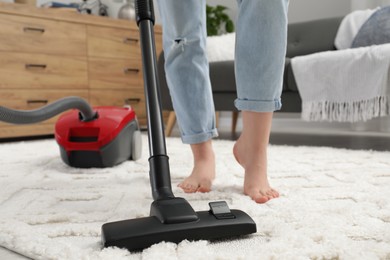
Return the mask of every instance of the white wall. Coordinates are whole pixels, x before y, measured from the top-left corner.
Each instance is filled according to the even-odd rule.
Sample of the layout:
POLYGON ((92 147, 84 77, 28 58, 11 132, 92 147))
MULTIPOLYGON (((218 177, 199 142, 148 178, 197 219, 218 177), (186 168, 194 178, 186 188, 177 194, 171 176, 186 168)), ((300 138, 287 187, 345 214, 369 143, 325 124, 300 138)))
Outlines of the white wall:
MULTIPOLYGON (((380 6, 390 5, 390 0, 290 0, 289 9, 289 23, 307 21, 315 19, 343 16, 349 13, 354 10, 358 10, 362 9, 373 8, 380 6)), ((229 8, 228 13, 234 21, 237 16, 237 4, 236 0, 207 0, 207 3, 211 5, 216 5, 218 4, 223 5, 229 8)))
POLYGON ((390 0, 351 0, 351 10, 355 10, 370 9, 380 6, 390 5, 390 0))
MULTIPOLYGON (((351 0, 290 0, 289 11, 289 22, 298 22, 330 17, 343 16, 350 12, 351 8, 351 0)), ((234 21, 237 17, 237 4, 236 0, 207 0, 208 5, 223 5, 229 8, 227 12, 234 21)), ((358 1, 363 1, 361 0, 355 0, 358 1)))
MULTIPOLYGON (((119 10, 122 5, 124 5, 124 0, 101 0, 103 4, 107 5, 108 7, 108 13, 110 17, 112 17, 116 18, 119 10)), ((45 3, 55 1, 55 2, 68 3, 83 2, 80 0, 37 0, 37 6, 40 6, 45 3)), ((97 11, 97 10, 98 9, 94 10, 97 11)))
POLYGON ((290 0, 289 13, 289 21, 290 23, 306 21, 324 18, 333 17, 344 16, 350 12, 350 0, 290 0))
MULTIPOLYGON (((378 6, 390 5, 390 0, 290 0, 289 13, 289 21, 290 23, 330 17, 342 16, 348 14, 350 11, 377 7, 378 6)), ((236 0, 207 0, 207 3, 211 5, 216 5, 220 4, 229 8, 227 12, 234 21, 237 16, 237 4, 236 0)), ((119 10, 125 0, 103 0, 101 1, 109 7, 108 11, 110 16, 116 18, 119 10)), ((156 23, 160 23, 160 18, 157 6, 157 0, 155 0, 156 23)), ((66 3, 75 2, 79 2, 82 0, 56 0, 56 1, 66 3)), ((48 2, 52 0, 37 0, 37 5, 39 6, 43 3, 48 2)), ((13 2, 13 0, 0 0, 2 2, 13 2)))
MULTIPOLYGON (((351 0, 290 0, 289 9, 289 23, 298 22, 311 20, 316 19, 331 17, 343 16, 349 13, 351 9, 351 0)), ((211 5, 216 5, 218 4, 223 5, 229 8, 228 12, 232 19, 236 19, 237 15, 237 4, 236 0, 207 0, 207 3, 211 5)), ((363 1, 361 0, 355 0, 358 1, 363 1)))
MULTIPOLYGON (((290 0, 289 9, 289 23, 295 22, 308 21, 310 20, 331 17, 343 16, 349 13, 351 9, 351 0, 290 0)), ((234 22, 237 17, 237 0, 207 0, 208 4, 213 6, 218 5, 223 5, 228 7, 227 13, 231 17, 234 22)), ((158 22, 159 20, 158 9, 156 15, 158 22)), ((365 1, 363 0, 355 0, 358 1, 365 1)))
MULTIPOLYGON (((350 12, 351 8, 350 3, 351 0, 290 0, 289 9, 289 22, 291 23, 331 17, 343 16, 350 12)), ((229 8, 228 13, 233 20, 235 20, 237 16, 237 4, 236 0, 207 0, 207 3, 211 5, 216 5, 218 4, 223 5, 229 8)), ((361 1, 363 0, 356 0, 361 1)))

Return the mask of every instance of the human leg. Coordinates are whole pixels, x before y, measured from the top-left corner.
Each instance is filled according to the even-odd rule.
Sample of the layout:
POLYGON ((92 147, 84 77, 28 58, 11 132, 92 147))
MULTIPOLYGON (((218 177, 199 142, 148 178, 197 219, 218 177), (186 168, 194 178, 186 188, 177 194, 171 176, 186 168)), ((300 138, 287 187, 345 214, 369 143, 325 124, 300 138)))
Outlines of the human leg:
POLYGON ((235 144, 233 152, 237 160, 245 170, 244 193, 249 196, 258 203, 265 203, 270 199, 278 197, 279 193, 269 186, 267 171, 267 152, 273 112, 281 108, 281 102, 282 80, 286 48, 287 28, 287 14, 288 0, 238 0, 239 6, 239 15, 237 25, 236 60, 235 68, 237 87, 237 97, 235 104, 238 109, 242 110, 243 126, 242 134, 235 144))
POLYGON ((214 107, 212 96, 208 65, 206 54, 206 21, 205 0, 188 0, 184 1, 170 0, 158 0, 159 8, 163 25, 163 42, 165 58, 165 68, 169 89, 181 134, 183 142, 191 145, 194 158, 194 167, 190 176, 178 185, 186 192, 208 192, 211 188, 211 183, 215 176, 215 161, 210 138, 217 136, 214 107))
POLYGON ((215 125, 215 116, 214 107, 209 76, 209 70, 206 52, 206 13, 205 8, 206 4, 205 0, 188 0, 184 1, 172 0, 160 0, 158 1, 163 27, 163 45, 165 60, 165 69, 167 81, 174 109, 176 114, 182 137, 183 142, 189 144, 195 144, 205 142, 218 134, 215 125))
POLYGON ((193 170, 190 176, 178 185, 181 188, 187 193, 202 192, 208 192, 211 190, 212 182, 215 177, 215 157, 212 146, 212 141, 208 139, 208 141, 197 144, 191 144, 191 148, 193 156, 194 164, 193 170))
POLYGON ((258 203, 264 203, 271 199, 279 196, 278 192, 271 187, 268 181, 267 170, 267 151, 272 119, 272 112, 262 112, 242 111, 243 126, 243 130, 234 147, 233 152, 238 162, 245 169, 244 189, 244 193, 249 196, 258 203))

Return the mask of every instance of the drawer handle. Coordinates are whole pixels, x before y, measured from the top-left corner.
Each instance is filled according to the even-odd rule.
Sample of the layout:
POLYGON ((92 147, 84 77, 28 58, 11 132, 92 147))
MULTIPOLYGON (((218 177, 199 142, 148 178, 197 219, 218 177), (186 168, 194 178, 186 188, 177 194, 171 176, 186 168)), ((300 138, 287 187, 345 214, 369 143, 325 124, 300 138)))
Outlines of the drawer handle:
POLYGON ((125 73, 123 74, 135 74, 139 73, 139 69, 129 68, 124 68, 123 72, 125 73))
POLYGON ((30 32, 43 34, 45 31, 45 29, 44 28, 30 27, 25 27, 24 26, 23 31, 27 33, 30 32))
POLYGON ((123 39, 123 43, 128 44, 134 44, 138 43, 138 39, 136 39, 127 37, 123 39))
POLYGON ((48 100, 27 100, 27 104, 47 104, 48 102, 48 100))
POLYGON ((142 100, 139 98, 128 98, 124 100, 125 104, 134 104, 134 103, 136 104, 140 102, 142 100))
POLYGON ((36 69, 43 70, 47 68, 47 65, 43 64, 26 64, 25 67, 28 70, 36 69))

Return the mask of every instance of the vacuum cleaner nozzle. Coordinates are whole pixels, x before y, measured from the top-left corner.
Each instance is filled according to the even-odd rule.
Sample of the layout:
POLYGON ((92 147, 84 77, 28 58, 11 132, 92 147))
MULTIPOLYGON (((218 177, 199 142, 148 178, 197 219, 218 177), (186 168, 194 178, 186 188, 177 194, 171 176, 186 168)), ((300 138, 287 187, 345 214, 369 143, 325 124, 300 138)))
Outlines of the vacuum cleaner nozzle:
MULTIPOLYGON (((182 222, 178 222, 170 224, 164 223, 164 221, 153 215, 149 217, 125 220, 116 222, 107 223, 102 226, 102 240, 103 246, 108 247, 113 246, 121 248, 125 248, 131 251, 139 251, 152 245, 163 241, 168 242, 178 243, 184 240, 194 241, 199 240, 213 240, 230 237, 246 235, 256 232, 256 225, 252 219, 244 212, 239 210, 230 210, 225 201, 223 201, 209 203, 210 207, 210 211, 200 211, 195 213, 196 217, 193 221, 189 221, 188 214, 185 214, 186 220, 182 222)), ((172 199, 173 208, 178 208, 176 199, 186 201, 181 198, 176 198, 172 199)), ((164 206, 162 207, 169 211, 169 207, 164 206)))

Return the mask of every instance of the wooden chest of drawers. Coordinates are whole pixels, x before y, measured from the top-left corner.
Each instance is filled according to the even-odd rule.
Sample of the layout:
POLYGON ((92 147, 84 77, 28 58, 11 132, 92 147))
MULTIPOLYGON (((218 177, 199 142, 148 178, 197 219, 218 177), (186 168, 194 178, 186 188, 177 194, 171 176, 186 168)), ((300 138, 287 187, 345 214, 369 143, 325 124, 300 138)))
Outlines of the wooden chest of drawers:
MULTIPOLYGON (((62 10, 42 9, 16 4, 0 4, 0 105, 16 109, 34 109, 66 96, 79 96, 85 98, 94 106, 117 106, 130 105, 134 108, 141 126, 146 126, 145 99, 144 97, 139 33, 135 22, 84 15, 62 10)), ((0 122, 0 138, 18 137, 53 134, 55 118, 38 124, 30 125, 11 125, 0 122)), ((157 53, 162 50, 161 28, 156 25, 155 30, 157 53)))

